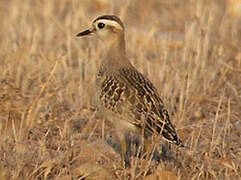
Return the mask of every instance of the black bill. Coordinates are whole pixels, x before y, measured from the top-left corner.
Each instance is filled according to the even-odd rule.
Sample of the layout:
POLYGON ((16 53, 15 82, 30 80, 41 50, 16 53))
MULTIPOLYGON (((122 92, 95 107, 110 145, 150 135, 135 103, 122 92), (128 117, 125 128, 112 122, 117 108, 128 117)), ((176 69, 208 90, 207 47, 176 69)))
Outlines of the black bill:
POLYGON ((88 28, 88 30, 86 30, 77 34, 76 36, 83 36, 88 35, 92 33, 92 30, 91 32, 88 28))

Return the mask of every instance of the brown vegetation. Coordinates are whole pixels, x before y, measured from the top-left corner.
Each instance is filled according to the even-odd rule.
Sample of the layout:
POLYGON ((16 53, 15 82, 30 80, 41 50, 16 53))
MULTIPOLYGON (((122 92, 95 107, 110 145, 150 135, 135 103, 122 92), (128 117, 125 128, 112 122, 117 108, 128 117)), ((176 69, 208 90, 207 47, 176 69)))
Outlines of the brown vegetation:
POLYGON ((100 0, 73 0, 51 1, 12 0, 0 2, 0 7, 0 132, 0 179, 144 179, 241 179, 241 120, 241 20, 240 14, 234 16, 232 4, 222 0, 207 1, 153 0, 114 1, 100 0), (167 150, 168 157, 163 158, 158 165, 147 158, 132 157, 131 168, 123 170, 120 166, 120 157, 113 129, 108 123, 95 116, 95 107, 93 103, 94 82, 98 66, 98 60, 101 54, 101 48, 91 38, 77 39, 75 34, 87 27, 95 17, 104 14, 114 14, 119 15, 126 25, 126 35, 128 55, 133 64, 148 77, 156 86, 172 116, 172 121, 187 148, 180 148, 173 146, 167 150))

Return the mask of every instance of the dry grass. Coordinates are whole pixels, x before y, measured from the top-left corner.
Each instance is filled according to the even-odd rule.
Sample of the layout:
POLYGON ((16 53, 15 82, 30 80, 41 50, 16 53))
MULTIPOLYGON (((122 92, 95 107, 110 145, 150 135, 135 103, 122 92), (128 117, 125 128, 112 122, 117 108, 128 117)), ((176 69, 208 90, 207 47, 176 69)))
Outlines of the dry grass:
POLYGON ((223 0, 209 1, 150 0, 118 1, 95 0, 91 1, 85 0, 78 1, 74 0, 51 1, 12 0, 0 2, 0 74, 0 131, 0 179, 146 179, 214 179, 223 179, 228 180, 241 179, 241 120, 241 18, 239 13, 233 14, 233 8, 223 0), (113 13, 121 16, 127 27, 126 37, 129 58, 137 68, 149 77, 157 87, 167 106, 172 116, 172 120, 187 148, 182 149, 173 146, 168 152, 172 158, 166 158, 157 165, 147 159, 132 157, 132 168, 124 170, 120 168, 120 155, 113 149, 115 137, 111 126, 95 116, 95 108, 93 104, 93 84, 98 66, 98 60, 101 54, 99 46, 90 38, 76 39, 75 34, 87 27, 94 17, 109 13, 113 13))

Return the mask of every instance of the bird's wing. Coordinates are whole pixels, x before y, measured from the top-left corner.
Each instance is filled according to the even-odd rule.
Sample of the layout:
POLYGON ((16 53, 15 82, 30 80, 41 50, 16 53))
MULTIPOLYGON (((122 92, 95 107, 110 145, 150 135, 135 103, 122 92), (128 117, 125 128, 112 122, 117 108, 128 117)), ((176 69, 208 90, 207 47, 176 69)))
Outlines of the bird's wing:
POLYGON ((130 67, 131 68, 123 68, 119 69, 119 74, 115 75, 116 76, 107 75, 101 86, 101 91, 100 95, 101 101, 103 106, 117 115, 121 115, 126 117, 125 119, 136 126, 142 129, 143 127, 147 134, 162 134, 166 140, 170 141, 180 146, 183 146, 181 141, 178 137, 174 127, 172 125, 167 111, 164 107, 163 103, 158 94, 156 89, 150 81, 134 68, 130 67))

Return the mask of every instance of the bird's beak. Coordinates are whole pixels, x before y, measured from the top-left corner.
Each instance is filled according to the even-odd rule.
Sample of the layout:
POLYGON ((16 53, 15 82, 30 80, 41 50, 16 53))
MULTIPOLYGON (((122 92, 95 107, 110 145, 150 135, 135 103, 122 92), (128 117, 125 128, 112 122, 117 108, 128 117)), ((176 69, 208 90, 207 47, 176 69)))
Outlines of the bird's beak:
POLYGON ((84 36, 89 35, 95 31, 95 28, 91 27, 93 28, 88 29, 77 34, 76 36, 84 36))

